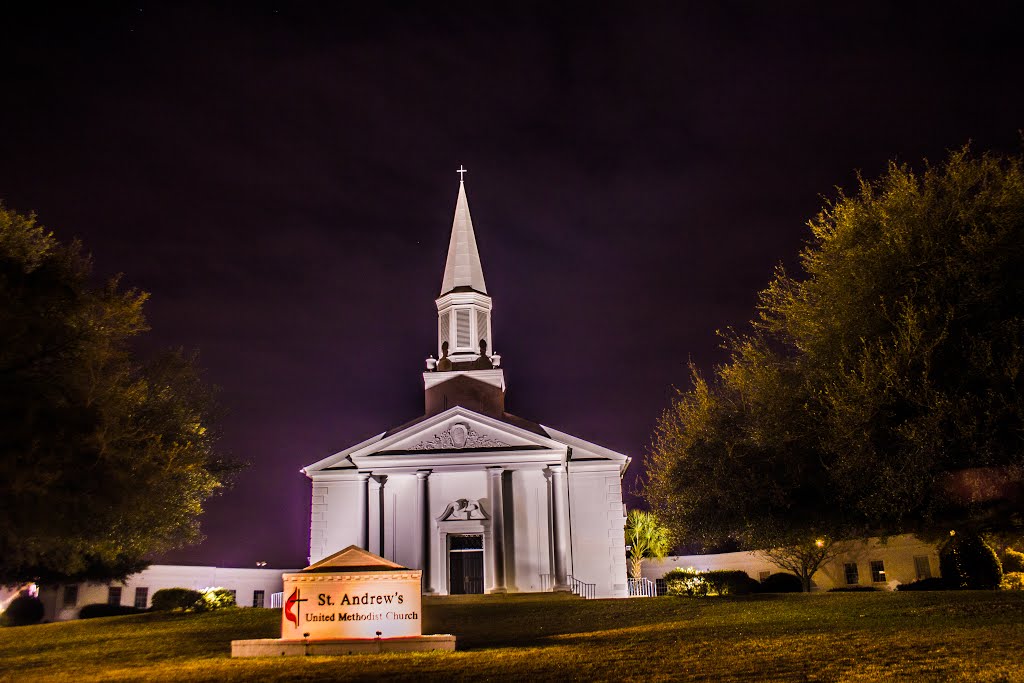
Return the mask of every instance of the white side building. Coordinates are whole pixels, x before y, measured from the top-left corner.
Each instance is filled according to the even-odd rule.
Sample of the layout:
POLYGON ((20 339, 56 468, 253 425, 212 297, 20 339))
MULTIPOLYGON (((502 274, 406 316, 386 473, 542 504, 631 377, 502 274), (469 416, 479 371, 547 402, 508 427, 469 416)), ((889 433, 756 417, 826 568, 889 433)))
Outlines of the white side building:
POLYGON ((622 477, 631 459, 625 455, 504 411, 506 383, 500 356, 493 353, 492 301, 487 291, 464 186, 461 180, 440 296, 435 301, 438 317, 438 358, 430 357, 424 374, 425 408, 423 416, 334 454, 303 469, 312 482, 311 564, 353 544, 408 567, 424 570, 423 592, 434 595, 569 590, 575 581, 589 584, 589 593, 601 598, 627 595, 623 529, 622 477))
MULTIPOLYGON (((893 590, 899 585, 926 578, 939 577, 939 569, 937 548, 935 544, 924 542, 911 535, 900 535, 889 538, 886 542, 874 539, 846 543, 844 551, 817 571, 812 580, 812 591, 827 591, 832 589, 864 586, 893 590)), ((642 577, 658 582, 671 570, 679 568, 691 568, 701 571, 724 570, 738 570, 746 572, 753 579, 762 580, 771 574, 784 571, 759 551, 750 551, 704 555, 672 556, 659 560, 645 560, 642 566, 642 577)))
POLYGON ((296 570, 253 568, 223 568, 208 566, 174 565, 152 565, 146 569, 130 576, 124 582, 94 583, 85 582, 42 587, 38 593, 44 605, 44 621, 62 621, 77 618, 81 608, 86 605, 99 603, 132 606, 143 609, 151 607, 153 594, 164 588, 188 588, 196 590, 218 587, 233 591, 239 607, 271 607, 271 595, 282 592, 282 573, 296 570))

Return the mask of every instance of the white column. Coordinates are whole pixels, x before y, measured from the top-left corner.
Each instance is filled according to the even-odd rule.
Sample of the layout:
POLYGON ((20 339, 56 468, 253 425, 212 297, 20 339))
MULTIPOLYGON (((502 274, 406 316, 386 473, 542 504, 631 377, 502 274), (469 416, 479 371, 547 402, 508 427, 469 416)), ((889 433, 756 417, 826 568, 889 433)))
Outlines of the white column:
POLYGON ((567 574, 567 565, 566 554, 568 543, 567 516, 567 492, 564 466, 560 464, 548 466, 551 476, 551 489, 552 499, 550 508, 552 517, 552 537, 554 568, 554 581, 553 590, 558 591, 569 590, 567 574))
POLYGON ((431 470, 421 470, 416 472, 419 507, 419 521, 421 529, 420 538, 420 550, 422 577, 422 592, 427 593, 432 593, 431 579, 430 556, 431 523, 429 499, 428 480, 431 470))
POLYGON ((359 472, 359 501, 358 505, 360 518, 360 525, 358 535, 358 545, 365 550, 369 550, 369 506, 370 504, 368 486, 369 486, 370 473, 359 472))
POLYGON ((490 550, 490 560, 492 585, 490 593, 506 593, 505 578, 505 561, 503 503, 503 467, 497 466, 487 468, 489 483, 489 495, 491 503, 490 550))
POLYGON ((368 479, 371 485, 373 490, 370 501, 371 508, 374 508, 373 515, 377 523, 376 526, 377 533, 371 544, 373 546, 369 551, 384 557, 385 537, 384 496, 384 488, 387 477, 384 475, 378 475, 368 479))

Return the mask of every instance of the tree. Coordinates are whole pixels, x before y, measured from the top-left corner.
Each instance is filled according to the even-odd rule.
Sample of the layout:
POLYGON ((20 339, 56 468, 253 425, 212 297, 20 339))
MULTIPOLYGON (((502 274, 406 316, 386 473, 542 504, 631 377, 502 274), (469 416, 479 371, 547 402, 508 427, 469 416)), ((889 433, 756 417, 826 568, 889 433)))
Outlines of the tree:
POLYGON ((655 516, 651 513, 639 510, 630 510, 628 514, 625 529, 625 543, 629 546, 630 568, 630 578, 641 578, 642 563, 644 559, 662 558, 666 556, 671 546, 668 529, 660 524, 655 516))
POLYGON ((1021 156, 973 155, 965 148, 919 174, 896 163, 876 182, 861 179, 855 195, 838 194, 810 224, 812 238, 800 256, 801 273, 793 276, 781 268, 760 298, 758 314, 747 333, 723 336, 730 358, 707 379, 693 369, 693 389, 678 394, 658 422, 650 455, 646 496, 663 519, 690 531, 704 544, 734 537, 750 547, 802 546, 819 537, 837 538, 906 532, 940 535, 957 528, 991 531, 1020 527, 1024 508, 1024 374, 1024 174, 1021 156))
POLYGON ((136 290, 122 290, 117 279, 98 286, 91 282, 91 264, 77 243, 63 245, 31 217, 0 207, 0 382, 0 583, 119 578, 145 567, 147 556, 200 539, 197 519, 204 501, 222 486, 233 467, 218 457, 210 424, 213 408, 211 391, 200 379, 194 358, 172 351, 145 362, 135 358, 129 346, 147 328, 142 309, 148 295, 136 290))
POLYGON ((820 538, 810 542, 761 551, 765 556, 776 565, 793 573, 800 579, 803 592, 810 592, 813 576, 821 567, 834 559, 843 550, 843 544, 828 538, 820 538))

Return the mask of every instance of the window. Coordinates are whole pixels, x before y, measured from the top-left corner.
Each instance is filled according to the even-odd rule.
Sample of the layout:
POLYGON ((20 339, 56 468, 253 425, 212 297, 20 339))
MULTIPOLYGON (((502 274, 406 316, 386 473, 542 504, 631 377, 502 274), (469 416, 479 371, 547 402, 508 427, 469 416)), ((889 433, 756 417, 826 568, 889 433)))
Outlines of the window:
MULTIPOLYGON (((477 332, 477 339, 480 340, 489 342, 487 333, 488 319, 488 313, 479 310, 476 312, 477 332)), ((488 347, 490 352, 489 345, 488 347)))
POLYGON ((122 587, 110 586, 108 592, 108 597, 107 602, 111 605, 120 605, 122 597, 122 587))
POLYGON ((261 608, 265 606, 265 590, 255 590, 253 594, 252 607, 257 607, 261 608))
POLYGON ((875 560, 870 562, 872 581, 877 583, 886 581, 886 578, 883 561, 879 560, 875 560))
POLYGON ((456 348, 467 348, 471 347, 470 309, 456 309, 456 348))
POLYGON ((63 607, 71 607, 76 606, 78 599, 78 593, 79 587, 76 583, 75 585, 68 585, 64 586, 63 597, 63 607))
POLYGON ((134 604, 135 608, 144 609, 148 607, 148 587, 137 587, 135 590, 134 604))
POLYGON ((916 576, 917 579, 926 579, 932 577, 929 559, 927 556, 915 556, 914 561, 916 576))
POLYGON ((442 345, 450 340, 450 314, 446 312, 439 316, 439 343, 442 345))
POLYGON ((656 595, 659 596, 663 596, 667 594, 667 587, 665 579, 661 578, 655 579, 656 595))
POLYGON ((771 576, 771 571, 767 570, 759 571, 758 578, 758 582, 763 582, 771 576))
POLYGON ((845 580, 847 585, 855 585, 859 583, 859 573, 857 563, 846 563, 844 566, 845 580))

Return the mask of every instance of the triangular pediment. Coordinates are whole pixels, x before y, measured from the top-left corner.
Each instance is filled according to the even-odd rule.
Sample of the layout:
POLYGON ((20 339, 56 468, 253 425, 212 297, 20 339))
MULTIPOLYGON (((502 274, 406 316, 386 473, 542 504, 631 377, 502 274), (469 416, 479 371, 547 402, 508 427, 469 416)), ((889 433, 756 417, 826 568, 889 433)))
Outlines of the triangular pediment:
POLYGON ((423 418, 367 440, 304 468, 303 472, 310 476, 328 472, 341 477, 355 477, 357 472, 394 467, 419 467, 428 468, 438 465, 484 464, 501 462, 548 461, 553 457, 574 462, 617 462, 623 472, 631 460, 628 456, 556 430, 524 421, 525 427, 476 412, 463 406, 456 406, 441 413, 423 418))
POLYGON ((503 421, 476 412, 462 406, 457 406, 437 415, 390 434, 386 437, 352 454, 356 457, 371 457, 378 454, 437 452, 463 453, 469 451, 558 449, 559 443, 503 421))
POLYGON ((369 552, 355 545, 350 545, 344 549, 325 558, 307 567, 303 572, 348 571, 375 571, 408 569, 401 565, 369 552))

